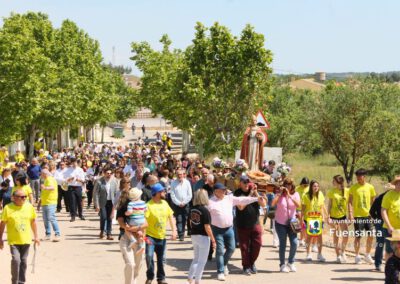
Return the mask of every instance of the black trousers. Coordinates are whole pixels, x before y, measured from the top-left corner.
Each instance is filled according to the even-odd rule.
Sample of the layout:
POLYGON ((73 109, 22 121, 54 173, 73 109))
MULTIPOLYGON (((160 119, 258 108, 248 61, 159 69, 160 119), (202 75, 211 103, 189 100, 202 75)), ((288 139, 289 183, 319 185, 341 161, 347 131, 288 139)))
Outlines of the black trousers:
POLYGON ((88 205, 87 203, 88 209, 91 205, 93 200, 93 188, 94 190, 93 182, 91 181, 89 181, 86 186, 87 192, 87 199, 88 205))
POLYGON ((67 191, 62 190, 61 186, 59 184, 58 187, 58 196, 57 207, 57 211, 61 211, 62 207, 61 203, 62 201, 63 198, 64 200, 64 204, 67 212, 69 212, 69 208, 68 197, 67 191))
POLYGON ((104 207, 100 208, 100 213, 99 211, 100 219, 100 230, 102 233, 105 229, 107 235, 111 235, 112 225, 111 212, 112 214, 113 205, 111 200, 108 200, 104 207), (105 227, 106 225, 106 229, 105 227))
POLYGON ((71 217, 76 217, 76 216, 78 212, 79 217, 83 217, 82 212, 82 187, 78 186, 68 186, 68 200, 70 209, 70 213, 71 217))

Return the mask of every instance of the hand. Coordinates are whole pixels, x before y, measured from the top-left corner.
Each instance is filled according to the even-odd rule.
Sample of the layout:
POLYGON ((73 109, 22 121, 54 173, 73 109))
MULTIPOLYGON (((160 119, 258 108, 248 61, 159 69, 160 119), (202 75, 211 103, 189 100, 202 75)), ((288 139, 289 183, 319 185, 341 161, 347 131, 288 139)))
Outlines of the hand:
POLYGON ((113 219, 114 217, 114 212, 112 212, 110 216, 110 219, 113 219))
POLYGON ((390 227, 387 229, 389 234, 392 235, 392 234, 394 230, 394 228, 392 227, 390 227))
POLYGON ((4 241, 2 240, 0 240, 0 249, 1 251, 4 247, 4 241))
POLYGON ((34 239, 34 244, 38 245, 39 247, 40 245, 40 240, 37 238, 34 239))
POLYGON ((96 206, 95 210, 97 213, 101 210, 97 207, 96 206))
POLYGON ((211 242, 213 250, 217 249, 216 248, 216 244, 215 240, 212 240, 211 242))
POLYGON ((174 231, 172 231, 171 240, 176 240, 177 238, 177 233, 174 229, 174 231))
POLYGON ((44 184, 41 184, 40 187, 43 191, 45 188, 44 184))

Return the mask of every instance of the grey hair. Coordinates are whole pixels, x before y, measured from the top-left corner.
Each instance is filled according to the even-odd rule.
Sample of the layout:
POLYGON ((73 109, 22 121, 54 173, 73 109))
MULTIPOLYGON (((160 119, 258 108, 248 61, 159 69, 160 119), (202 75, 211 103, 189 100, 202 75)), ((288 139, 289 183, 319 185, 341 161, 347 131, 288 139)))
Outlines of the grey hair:
POLYGON ((215 176, 212 174, 208 174, 206 180, 208 182, 212 182, 213 184, 215 180, 215 176))
POLYGON ((193 204, 195 206, 199 205, 206 206, 210 203, 209 202, 207 191, 203 189, 199 189, 194 193, 193 204))

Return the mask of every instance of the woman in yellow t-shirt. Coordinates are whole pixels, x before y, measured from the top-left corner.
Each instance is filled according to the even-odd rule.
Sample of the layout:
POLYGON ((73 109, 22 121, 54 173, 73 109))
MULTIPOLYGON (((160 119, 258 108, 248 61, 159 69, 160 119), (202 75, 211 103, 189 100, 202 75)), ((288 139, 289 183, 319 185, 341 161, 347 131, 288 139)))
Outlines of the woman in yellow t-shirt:
MULTIPOLYGON (((295 188, 295 191, 298 192, 298 193, 300 197, 300 201, 302 201, 302 199, 303 195, 307 193, 309 189, 309 180, 307 177, 303 177, 300 183, 300 185, 295 188)), ((301 230, 300 234, 299 245, 301 246, 305 246, 306 232, 305 230, 301 230)), ((303 219, 302 215, 301 217, 302 206, 300 203, 300 206, 296 209, 297 213, 300 217, 298 218, 303 219)))
POLYGON ((331 226, 331 234, 333 234, 333 239, 337 256, 337 263, 345 263, 346 261, 345 250, 347 245, 348 239, 347 231, 348 233, 347 212, 349 196, 349 189, 344 186, 345 179, 340 175, 333 176, 333 184, 334 188, 330 189, 327 193, 328 200, 328 221, 331 226), (342 235, 341 245, 339 248, 339 236, 342 235))
POLYGON ((16 178, 16 184, 12 189, 12 194, 16 191, 20 189, 22 189, 26 195, 27 197, 28 195, 29 201, 32 205, 33 203, 33 194, 32 189, 28 183, 27 179, 25 175, 17 175, 16 178))
MULTIPOLYGON (((325 211, 324 203, 325 199, 323 194, 320 190, 319 183, 313 179, 310 183, 310 185, 308 193, 304 194, 302 200, 302 215, 305 221, 307 226, 313 215, 323 220, 325 211)), ((318 247, 318 255, 317 260, 321 262, 325 262, 325 258, 322 255, 322 233, 316 236, 312 236, 307 233, 306 240, 306 249, 307 253, 306 260, 312 261, 312 257, 310 253, 311 247, 311 243, 313 239, 317 239, 318 247)), ((322 223, 320 229, 318 230, 322 230, 322 223)))

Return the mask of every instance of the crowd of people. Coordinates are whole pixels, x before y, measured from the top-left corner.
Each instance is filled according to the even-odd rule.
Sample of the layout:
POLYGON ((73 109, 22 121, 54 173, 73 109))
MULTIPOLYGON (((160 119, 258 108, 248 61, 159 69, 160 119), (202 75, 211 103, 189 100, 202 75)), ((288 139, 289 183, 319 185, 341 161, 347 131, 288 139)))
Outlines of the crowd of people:
POLYGON ((270 218, 275 244, 279 249, 279 270, 284 273, 296 272, 296 253, 300 245, 306 247, 306 261, 313 261, 312 252, 317 252, 317 261, 324 262, 323 250, 324 224, 328 225, 334 244, 338 263, 348 262, 346 251, 349 237, 354 237, 355 263, 374 263, 376 271, 382 271, 383 250, 386 250, 386 283, 397 283, 400 266, 400 177, 396 177, 384 193, 377 196, 374 188, 366 179, 367 171, 363 169, 356 170, 357 183, 346 189, 344 177, 337 175, 332 178, 332 188, 323 194, 318 181, 304 177, 296 187, 294 179, 286 177, 291 169, 284 164, 276 175, 275 161, 264 162, 262 170, 272 176, 274 188, 273 192, 262 192, 244 171, 240 172, 233 166, 219 162, 217 167, 212 167, 198 159, 191 159, 185 152, 178 160, 172 155, 167 144, 159 140, 155 143, 135 144, 127 146, 113 145, 82 144, 57 152, 36 149, 34 158, 27 160, 19 150, 13 159, 16 163, 10 163, 6 148, 0 148, 1 198, 0 248, 4 248, 3 233, 7 227, 7 239, 12 255, 12 283, 24 283, 29 249, 32 242, 37 245, 42 241, 61 242, 61 232, 57 222, 57 212, 64 210, 70 214, 70 222, 76 222, 77 218, 85 220, 85 210, 95 210, 99 215, 99 239, 114 240, 112 225, 116 218, 120 228, 118 236, 120 249, 125 263, 125 283, 136 283, 143 258, 146 262, 146 284, 151 284, 155 278, 158 284, 167 284, 165 268, 167 237, 167 227, 171 229, 171 239, 181 241, 190 236, 193 246, 193 260, 188 269, 187 283, 200 283, 206 262, 215 255, 217 279, 224 282, 229 274, 228 265, 235 248, 240 248, 243 273, 249 276, 257 273, 256 262, 262 246, 262 237, 266 220, 270 218), (40 240, 37 232, 37 210, 42 212, 45 234, 40 240), (360 253, 360 240, 366 238, 366 249, 363 257, 360 253), (374 236, 376 243, 374 259, 371 255, 374 236), (285 257, 288 238, 290 247, 287 262, 285 257), (354 231, 348 228, 354 224, 354 231))

